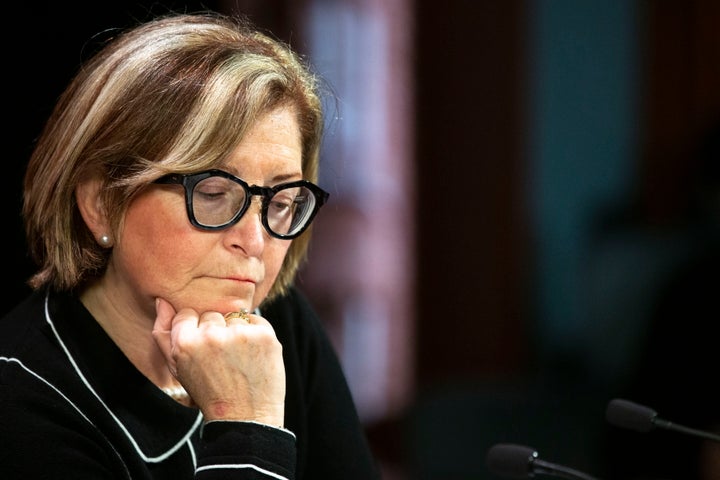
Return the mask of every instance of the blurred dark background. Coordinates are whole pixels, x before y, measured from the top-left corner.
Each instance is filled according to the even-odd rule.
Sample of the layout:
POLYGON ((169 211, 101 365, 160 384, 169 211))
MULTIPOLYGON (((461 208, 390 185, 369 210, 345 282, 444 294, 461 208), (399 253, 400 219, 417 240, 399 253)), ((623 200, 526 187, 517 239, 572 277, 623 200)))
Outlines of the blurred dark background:
POLYGON ((4 8, 5 19, 15 27, 4 29, 7 107, 4 199, 9 261, 2 305, 5 312, 29 291, 24 282, 33 270, 25 249, 20 211, 22 175, 34 141, 60 92, 83 60, 116 30, 165 12, 208 9, 244 13, 307 56, 325 78, 338 100, 328 102, 329 119, 322 182, 332 192, 331 203, 318 219, 310 260, 297 282, 315 301, 339 350, 370 439, 388 479, 494 479, 485 466, 485 451, 496 442, 533 445, 543 458, 607 478, 720 478, 708 465, 720 463, 720 452, 680 434, 622 432, 603 421, 608 400, 622 395, 655 408, 662 417, 700 429, 720 431, 717 395, 720 190, 718 139, 720 115, 720 3, 713 0, 603 1, 542 0, 504 1, 240 0, 201 2, 15 3, 4 8))

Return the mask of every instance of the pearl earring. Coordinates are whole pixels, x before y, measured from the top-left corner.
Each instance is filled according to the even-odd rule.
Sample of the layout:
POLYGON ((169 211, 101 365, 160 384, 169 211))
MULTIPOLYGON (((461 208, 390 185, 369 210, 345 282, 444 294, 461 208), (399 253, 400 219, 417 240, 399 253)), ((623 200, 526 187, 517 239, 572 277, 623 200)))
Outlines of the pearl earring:
POLYGON ((109 236, 105 235, 102 235, 99 240, 99 243, 104 247, 108 247, 110 244, 110 240, 109 236))

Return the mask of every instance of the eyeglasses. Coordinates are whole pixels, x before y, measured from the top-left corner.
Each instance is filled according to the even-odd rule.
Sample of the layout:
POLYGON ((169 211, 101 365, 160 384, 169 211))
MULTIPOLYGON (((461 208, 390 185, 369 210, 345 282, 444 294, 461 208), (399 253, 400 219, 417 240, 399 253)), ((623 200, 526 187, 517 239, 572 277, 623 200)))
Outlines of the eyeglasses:
POLYGON ((193 174, 168 174, 153 182, 159 184, 180 184, 184 186, 187 214, 192 225, 205 230, 220 230, 235 224, 240 220, 249 207, 253 196, 262 196, 261 213, 261 220, 264 227, 271 236, 281 239, 293 239, 300 235, 310 224, 316 214, 329 197, 329 193, 309 181, 302 180, 285 183, 271 187, 251 186, 241 179, 221 170, 209 170, 193 174))

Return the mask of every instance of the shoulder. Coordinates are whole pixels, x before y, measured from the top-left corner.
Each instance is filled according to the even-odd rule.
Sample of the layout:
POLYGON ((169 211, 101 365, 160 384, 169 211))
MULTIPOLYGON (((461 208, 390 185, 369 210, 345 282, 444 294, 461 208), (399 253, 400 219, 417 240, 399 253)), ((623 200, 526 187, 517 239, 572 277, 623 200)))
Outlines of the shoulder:
POLYGON ((61 392, 60 385, 75 384, 73 371, 70 367, 61 345, 58 341, 54 326, 47 320, 46 313, 47 291, 38 289, 0 319, 0 380, 2 403, 9 405, 11 401, 16 401, 20 411, 23 405, 41 405, 40 398, 52 399, 53 404, 67 402, 67 392, 61 392))
POLYGON ((0 318, 0 357, 12 356, 15 352, 34 345, 45 336, 43 319, 44 303, 46 292, 37 290, 33 292, 8 312, 0 318))
POLYGON ((322 329, 321 323, 316 312, 308 299, 304 293, 296 287, 290 287, 286 293, 261 306, 260 310, 263 317, 270 321, 274 328, 282 330, 291 329, 297 333, 298 331, 316 332, 322 329))
POLYGON ((29 448, 38 439, 35 431, 53 432, 78 422, 82 428, 92 432, 92 425, 69 398, 70 394, 66 387, 72 373, 53 334, 52 328, 46 320, 45 313, 46 292, 37 290, 0 319, 0 403, 3 407, 0 411, 0 421, 8 437, 13 437, 17 447, 24 441, 29 448))

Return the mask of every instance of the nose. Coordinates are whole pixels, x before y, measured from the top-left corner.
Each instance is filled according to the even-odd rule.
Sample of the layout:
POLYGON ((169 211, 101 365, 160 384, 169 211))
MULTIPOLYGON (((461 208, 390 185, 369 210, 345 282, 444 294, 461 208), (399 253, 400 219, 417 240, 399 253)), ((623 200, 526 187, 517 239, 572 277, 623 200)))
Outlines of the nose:
POLYGON ((249 256, 258 256, 262 251, 267 233, 262 223, 262 198, 255 196, 251 198, 251 203, 247 210, 239 221, 228 229, 229 233, 228 238, 234 248, 242 248, 249 256))

